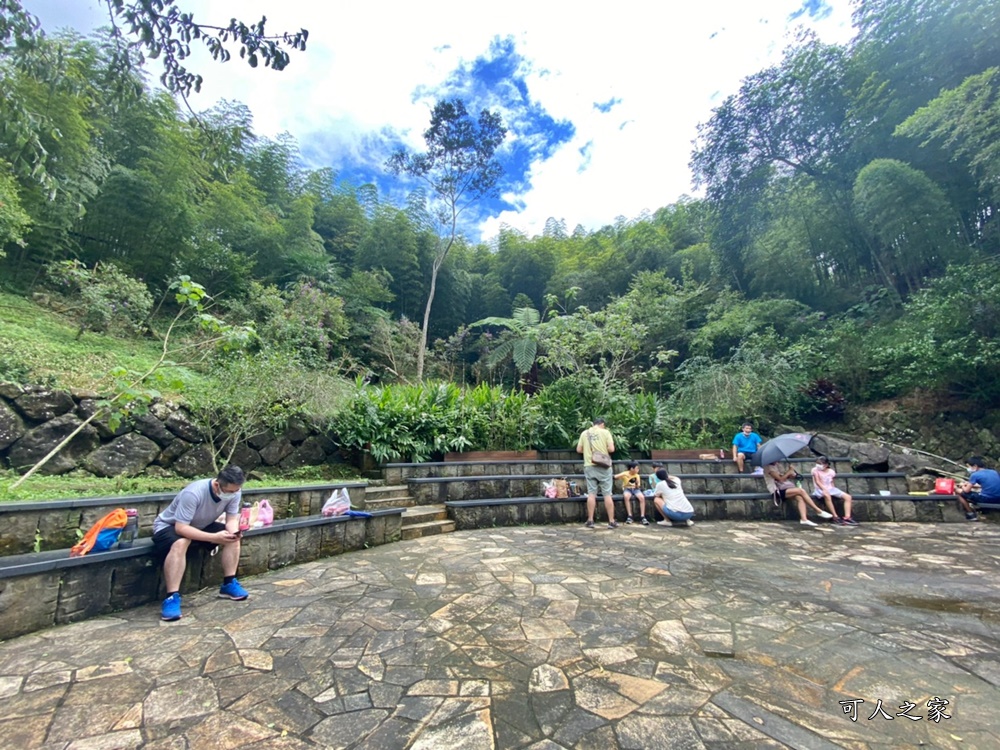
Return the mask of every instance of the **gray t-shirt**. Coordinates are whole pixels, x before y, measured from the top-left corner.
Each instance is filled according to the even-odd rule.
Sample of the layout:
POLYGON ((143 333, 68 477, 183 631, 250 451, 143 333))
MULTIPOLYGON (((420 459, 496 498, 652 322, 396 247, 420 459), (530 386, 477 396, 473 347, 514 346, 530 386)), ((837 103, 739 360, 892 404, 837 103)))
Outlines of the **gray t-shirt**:
POLYGON ((223 512, 234 515, 239 513, 241 502, 241 491, 227 504, 220 500, 216 501, 211 492, 212 479, 202 479, 188 485, 178 493, 171 503, 154 519, 153 530, 154 534, 179 522, 188 524, 200 530, 212 523, 223 512))

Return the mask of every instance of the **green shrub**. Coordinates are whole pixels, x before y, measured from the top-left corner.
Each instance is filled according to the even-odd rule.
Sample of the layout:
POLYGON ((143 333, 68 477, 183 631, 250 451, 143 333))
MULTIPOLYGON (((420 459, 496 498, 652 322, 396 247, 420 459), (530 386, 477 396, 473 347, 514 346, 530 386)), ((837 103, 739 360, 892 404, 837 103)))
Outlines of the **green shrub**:
POLYGON ((794 355, 785 348, 782 341, 773 335, 754 335, 746 340, 729 359, 719 362, 703 357, 687 359, 678 370, 677 387, 670 399, 670 410, 678 422, 690 424, 698 436, 715 438, 730 434, 745 419, 755 422, 787 419, 795 415, 801 403, 805 372, 794 360, 794 355))
POLYGON ((91 270, 77 260, 68 260, 51 264, 45 269, 49 280, 59 293, 67 297, 73 306, 72 311, 79 324, 78 339, 87 330, 100 333, 118 332, 135 335, 142 331, 152 308, 153 301, 146 286, 142 281, 132 278, 111 263, 96 264, 91 270))

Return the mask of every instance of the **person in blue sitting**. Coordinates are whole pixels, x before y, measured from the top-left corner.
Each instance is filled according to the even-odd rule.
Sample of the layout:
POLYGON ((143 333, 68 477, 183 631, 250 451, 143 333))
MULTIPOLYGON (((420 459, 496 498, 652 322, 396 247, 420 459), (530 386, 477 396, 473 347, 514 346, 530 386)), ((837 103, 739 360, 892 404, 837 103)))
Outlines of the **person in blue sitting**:
POLYGON ((747 460, 752 460, 762 442, 760 435, 753 431, 753 425, 746 421, 742 426, 740 431, 733 437, 732 446, 733 459, 737 466, 739 473, 743 473, 744 469, 744 465, 747 460))
POLYGON ((247 599, 249 594, 235 578, 240 557, 242 533, 239 528, 242 486, 245 482, 245 474, 239 466, 228 465, 215 478, 198 480, 187 485, 156 518, 153 525, 153 555, 163 561, 163 575, 167 596, 161 607, 161 620, 173 621, 181 619, 181 600, 179 589, 186 567, 186 553, 191 545, 213 548, 219 547, 224 579, 219 591, 220 597, 238 601, 247 599), (222 513, 225 513, 225 524, 215 521, 222 513))
POLYGON ((978 515, 973 506, 981 502, 986 503, 1000 503, 1000 474, 996 471, 985 467, 985 459, 981 456, 971 456, 966 463, 970 474, 968 481, 961 483, 958 489, 958 500, 969 521, 978 521, 978 515))

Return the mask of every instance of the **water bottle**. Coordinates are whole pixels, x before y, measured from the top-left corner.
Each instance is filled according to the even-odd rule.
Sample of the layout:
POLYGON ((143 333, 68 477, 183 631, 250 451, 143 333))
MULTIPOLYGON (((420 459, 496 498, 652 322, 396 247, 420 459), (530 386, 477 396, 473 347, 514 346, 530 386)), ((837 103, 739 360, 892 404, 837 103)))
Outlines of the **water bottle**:
POLYGON ((239 528, 240 532, 246 532, 250 527, 251 505, 249 501, 243 501, 240 513, 239 522, 239 528))
POLYGON ((118 548, 121 549, 132 547, 134 542, 138 535, 139 526, 138 523, 138 511, 134 508, 126 509, 127 520, 119 537, 118 548))

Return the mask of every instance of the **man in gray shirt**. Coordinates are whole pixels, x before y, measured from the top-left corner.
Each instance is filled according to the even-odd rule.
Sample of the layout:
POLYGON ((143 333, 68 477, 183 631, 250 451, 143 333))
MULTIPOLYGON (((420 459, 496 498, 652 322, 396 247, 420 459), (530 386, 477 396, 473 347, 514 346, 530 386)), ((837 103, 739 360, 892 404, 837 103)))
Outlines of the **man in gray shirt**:
POLYGON ((240 557, 241 537, 239 518, 242 488, 246 477, 240 467, 231 465, 224 468, 216 478, 198 480, 186 486, 156 518, 153 525, 154 555, 162 559, 167 596, 161 608, 161 619, 166 622, 181 619, 181 600, 179 589, 186 567, 186 554, 192 544, 220 548, 224 580, 219 592, 220 597, 239 601, 248 598, 249 594, 235 578, 240 557), (224 511, 226 524, 215 521, 224 511))

